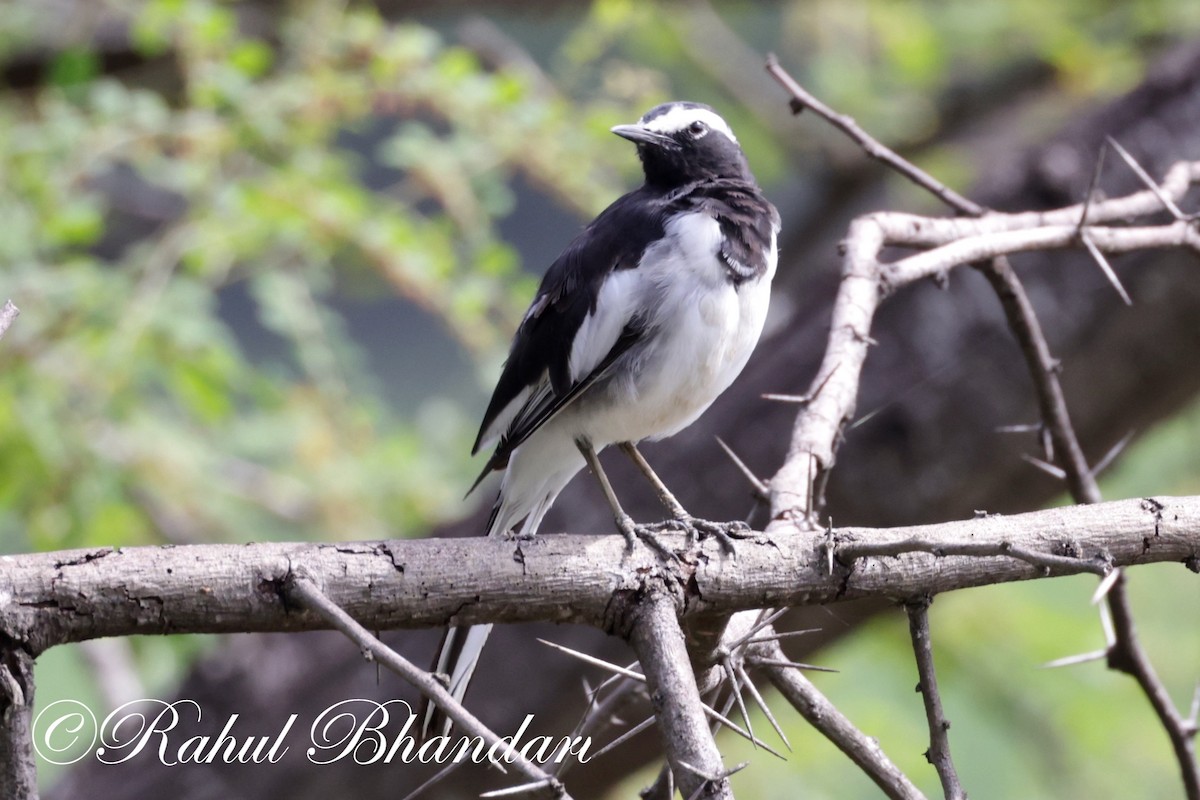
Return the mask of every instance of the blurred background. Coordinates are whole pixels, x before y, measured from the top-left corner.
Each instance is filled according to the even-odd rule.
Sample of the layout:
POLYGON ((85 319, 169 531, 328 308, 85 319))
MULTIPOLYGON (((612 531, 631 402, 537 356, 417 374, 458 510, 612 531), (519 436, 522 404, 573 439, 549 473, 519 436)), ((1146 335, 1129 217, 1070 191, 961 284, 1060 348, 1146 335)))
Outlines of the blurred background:
MULTIPOLYGON (((743 382, 691 431, 646 451, 692 511, 723 518, 749 509, 748 491, 712 440, 719 433, 763 476, 777 466, 794 410, 759 400, 762 391, 804 392, 821 351, 836 268, 835 245, 853 214, 880 208, 942 213, 808 114, 795 119, 761 65, 770 51, 811 91, 956 188, 1002 209, 1062 205, 1081 200, 1103 135, 1117 135, 1157 175, 1174 160, 1200 158, 1200 3, 1184 0, 947 3, 934 0, 734 3, 286 2, 8 0, 0 8, 0 293, 23 310, 0 347, 0 553, 110 545, 477 534, 493 486, 461 500, 475 473, 469 445, 511 335, 544 270, 586 220, 641 179, 633 149, 607 131, 667 99, 706 101, 730 121, 785 225, 780 274, 769 328, 743 382)), ((1131 681, 1094 664, 1047 672, 1041 663, 1103 646, 1089 577, 959 592, 934 605, 934 640, 959 770, 973 798, 1171 797, 1180 793, 1167 741, 1131 681)), ((834 524, 899 524, 1025 510, 1065 501, 1058 486, 1019 458, 1037 452, 1036 436, 1003 434, 998 426, 1037 421, 1027 377, 982 280, 956 274, 948 287, 918 286, 884 309, 860 408, 829 492, 834 524)), ((1131 432, 1134 442, 1105 476, 1106 498, 1200 492, 1200 293, 1196 257, 1173 253, 1117 259, 1136 306, 1125 310, 1088 260, 1060 254, 1018 261, 1063 367, 1069 400, 1093 462, 1131 432)), ((300 701, 304 681, 351 673, 385 694, 391 687, 335 637, 305 638, 297 676, 269 666, 297 646, 266 637, 167 637, 102 641, 54 649, 38 659, 38 705, 69 696, 105 710, 129 698, 211 690, 214 697, 270 697, 278 712, 300 701)), ((861 614, 830 607, 814 617, 826 632, 804 657, 841 670, 816 682, 925 789, 936 794, 903 614, 884 608, 861 614)), ((344 797, 401 796, 411 780, 404 767, 319 778, 140 769, 138 780, 103 765, 64 770, 40 764, 48 797, 73 797, 123 777, 101 796, 344 797)), ((1200 674, 1200 581, 1176 565, 1135 569, 1131 585, 1148 649, 1183 709, 1200 674)), ((878 790, 776 700, 794 749, 785 763, 722 737, 727 763, 752 762, 733 782, 743 797, 871 798, 878 790)), ((652 779, 653 733, 644 751, 580 775, 579 797, 629 797, 652 779)), ((543 529, 609 532, 596 491, 574 485, 543 529)), ((517 630, 491 655, 496 673, 521 660, 552 661, 517 630)), ((1111 158, 1101 186, 1113 194, 1137 185, 1111 158)), ((580 695, 574 664, 544 684, 580 695)), ((652 518, 652 497, 630 503, 652 518)))

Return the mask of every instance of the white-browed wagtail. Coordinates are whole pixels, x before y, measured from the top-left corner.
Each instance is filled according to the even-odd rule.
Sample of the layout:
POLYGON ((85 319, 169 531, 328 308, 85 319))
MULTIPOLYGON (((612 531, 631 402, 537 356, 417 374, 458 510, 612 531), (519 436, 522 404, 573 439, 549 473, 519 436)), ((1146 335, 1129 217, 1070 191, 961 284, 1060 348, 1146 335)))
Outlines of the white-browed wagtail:
MULTIPOLYGON (((473 451, 495 447, 477 483, 493 471, 504 470, 500 490, 489 521, 487 535, 532 536, 560 491, 586 463, 598 475, 621 531, 630 542, 649 533, 623 513, 595 457, 607 445, 620 444, 652 482, 678 522, 694 531, 698 526, 647 467, 633 443, 673 435, 695 421, 741 372, 757 342, 765 320, 777 257, 778 212, 760 191, 731 127, 709 106, 676 101, 652 109, 635 124, 614 126, 612 132, 635 143, 645 173, 645 184, 614 202, 582 231, 550 267, 516 333, 508 357, 484 417, 473 451)), ((450 628, 433 669, 448 676, 450 692, 461 700, 492 625, 450 628)), ((432 709, 426 717, 426 733, 446 733, 449 728, 432 709)))

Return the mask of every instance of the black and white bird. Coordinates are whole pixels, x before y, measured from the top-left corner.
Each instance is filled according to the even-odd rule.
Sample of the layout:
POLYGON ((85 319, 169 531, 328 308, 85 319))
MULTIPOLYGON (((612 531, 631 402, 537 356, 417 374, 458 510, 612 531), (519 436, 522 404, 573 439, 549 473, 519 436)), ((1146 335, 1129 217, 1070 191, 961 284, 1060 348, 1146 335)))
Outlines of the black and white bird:
MULTIPOLYGON (((472 451, 495 447, 481 475, 505 470, 488 526, 488 535, 532 536, 562 489, 586 463, 598 476, 622 532, 631 543, 644 532, 623 513, 595 457, 607 445, 620 444, 652 482, 678 522, 695 531, 696 524, 657 479, 632 444, 673 435, 694 422, 741 372, 758 340, 766 317, 777 258, 778 211, 763 195, 728 124, 709 106, 688 101, 655 106, 635 124, 615 126, 612 132, 635 143, 645 173, 645 184, 614 202, 576 237, 549 269, 517 332, 472 451)), ((462 699, 491 625, 450 629, 434 669, 449 676, 451 693, 462 699)), ((425 726, 441 727, 430 714, 425 726)))

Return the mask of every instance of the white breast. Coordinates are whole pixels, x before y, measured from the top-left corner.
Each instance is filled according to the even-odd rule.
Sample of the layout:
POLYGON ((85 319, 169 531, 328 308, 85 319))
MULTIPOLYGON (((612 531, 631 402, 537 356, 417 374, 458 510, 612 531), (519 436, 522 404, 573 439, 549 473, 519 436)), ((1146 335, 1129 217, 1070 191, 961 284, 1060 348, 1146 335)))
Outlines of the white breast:
POLYGON ((645 348, 637 350, 637 362, 624 381, 617 381, 596 404, 588 403, 588 413, 577 415, 575 421, 596 445, 669 436, 690 424, 729 386, 743 368, 759 338, 768 308, 771 277, 776 267, 773 245, 767 275, 734 287, 718 254, 723 237, 716 219, 700 213, 679 217, 667 225, 665 240, 647 250, 638 268, 621 275, 622 283, 614 287, 625 299, 642 298, 651 321, 652 338, 645 348))

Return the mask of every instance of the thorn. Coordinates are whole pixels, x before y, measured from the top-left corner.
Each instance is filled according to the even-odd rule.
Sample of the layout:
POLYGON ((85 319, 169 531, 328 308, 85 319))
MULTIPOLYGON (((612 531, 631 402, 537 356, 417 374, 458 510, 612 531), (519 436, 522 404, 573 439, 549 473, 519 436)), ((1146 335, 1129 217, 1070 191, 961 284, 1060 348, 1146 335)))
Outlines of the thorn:
POLYGON ((424 793, 428 789, 434 786, 443 780, 459 767, 468 762, 465 759, 460 761, 452 761, 445 767, 428 780, 419 786, 413 791, 403 797, 402 800, 413 800, 424 793))
POLYGON ((1102 147, 1099 151, 1087 193, 1085 197, 1080 219, 1077 228, 1077 234, 1081 234, 1087 223, 1087 218, 1092 202, 1095 197, 1098 186, 1107 151, 1107 147, 1102 147))
POLYGON ((828 520, 828 525, 826 530, 824 548, 825 546, 827 574, 832 576, 834 573, 834 563, 836 546, 832 519, 831 515, 828 520))
POLYGON ((1023 433, 1040 431, 1043 427, 1041 423, 1033 423, 1031 424, 1016 424, 998 426, 993 430, 998 433, 1023 433))
POLYGON ((1052 462, 1055 457, 1054 443, 1053 436, 1048 426, 1043 424, 1040 429, 1039 436, 1044 456, 1048 462, 1052 462))
POLYGON ((555 782, 552 778, 548 778, 542 780, 517 786, 485 792, 479 795, 480 798, 492 798, 509 797, 521 794, 531 794, 542 789, 554 787, 555 782))
POLYGON ((688 762, 678 761, 678 765, 690 771, 699 777, 704 778, 704 782, 689 796, 688 800, 697 800, 700 796, 711 785, 724 780, 748 766, 749 762, 743 762, 728 770, 726 770, 716 775, 710 775, 687 763, 688 762))
POLYGON ((813 398, 809 395, 795 395, 775 393, 764 393, 759 396, 764 400, 794 404, 809 404, 813 398))
POLYGON ((1121 576, 1121 572, 1119 568, 1113 568, 1106 574, 1093 594, 1091 598, 1092 605, 1097 605, 1104 599, 1121 576))
POLYGON ((1033 456, 1026 454, 1022 454, 1022 458, 1027 462, 1057 479, 1062 480, 1066 479, 1066 472, 1058 466, 1049 463, 1033 456))
POLYGON ((1079 237, 1088 251, 1104 273, 1106 277, 1122 299, 1125 305, 1129 306, 1133 304, 1131 299, 1109 262, 1085 231, 1082 231, 1079 237))
POLYGON ((603 755, 631 738, 644 730, 654 723, 656 717, 652 716, 625 732, 593 755, 590 757, 594 758, 603 755))
POLYGON ((751 484, 759 498, 765 500, 769 499, 769 488, 766 482, 759 479, 725 442, 719 437, 714 437, 719 445, 751 484))
POLYGON ((748 662, 754 665, 767 665, 778 666, 810 671, 834 673, 839 673, 837 669, 784 660, 774 659, 756 658, 748 662))
POLYGON ((737 668, 743 683, 747 688, 753 699, 788 750, 792 753, 792 747, 781 727, 765 702, 761 694, 757 689, 745 669, 739 665, 737 668))
POLYGON ((1123 450, 1129 443, 1135 434, 1136 430, 1131 430, 1109 450, 1091 470, 1093 477, 1097 476, 1102 473, 1123 450))
POLYGON ((1117 640, 1114 626, 1109 608, 1107 604, 1099 605, 1101 624, 1104 632, 1106 645, 1109 650, 1116 645, 1117 640))
POLYGON ((745 726, 751 738, 751 743, 756 746, 756 740, 749 717, 747 708, 741 693, 741 688, 731 660, 727 655, 722 661, 721 667, 731 687, 732 694, 735 699, 745 726))
POLYGON ((1118 153, 1131 169, 1172 215, 1179 221, 1186 221, 1186 216, 1152 179, 1130 154, 1111 136, 1107 136, 1106 139, 1109 145, 1118 153))
POLYGON ((702 703, 702 709, 709 717, 726 726, 732 731, 745 738, 757 747, 760 747, 780 759, 786 761, 785 757, 765 743, 733 722, 726 716, 718 712, 706 703, 702 703))
POLYGON ((730 644, 728 649, 732 651, 739 649, 747 643, 756 634, 771 625, 790 609, 784 608, 775 610, 769 613, 765 610, 761 613, 759 618, 748 632, 741 638, 730 644))
POLYGON ((761 643, 776 640, 780 640, 818 632, 822 631, 822 628, 811 628, 792 631, 780 632, 762 636, 757 636, 747 641, 750 643, 761 643))
POLYGON ((1051 661, 1042 665, 1042 668, 1049 669, 1065 667, 1104 659, 1108 653, 1108 649, 1070 656, 1051 661))
POLYGON ((801 395, 796 395, 769 393, 760 396, 764 399, 787 403, 793 403, 805 405, 811 402, 821 392, 841 366, 840 361, 825 375, 815 387, 805 394, 801 395))
POLYGON ((645 683, 646 679, 643 675, 630 669, 622 667, 553 642, 538 638, 538 642, 572 656, 585 662, 603 668, 620 675, 645 683))
POLYGON ((679 759, 676 763, 690 772, 710 782, 715 783, 724 780, 748 766, 748 762, 743 762, 728 770, 723 771, 719 773, 709 773, 679 759))

